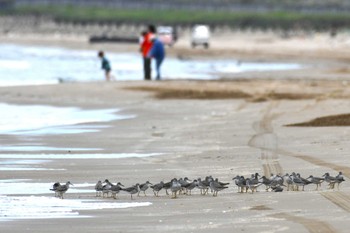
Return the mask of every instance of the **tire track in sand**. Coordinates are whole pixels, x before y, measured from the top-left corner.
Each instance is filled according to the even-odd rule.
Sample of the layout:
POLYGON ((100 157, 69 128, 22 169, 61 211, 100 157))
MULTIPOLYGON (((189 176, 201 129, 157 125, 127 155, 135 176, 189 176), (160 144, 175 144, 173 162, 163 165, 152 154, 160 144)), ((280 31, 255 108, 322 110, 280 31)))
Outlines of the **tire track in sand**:
POLYGON ((333 170, 338 171, 342 171, 343 175, 349 178, 350 178, 350 167, 342 165, 340 165, 325 161, 321 159, 317 158, 307 155, 290 152, 282 149, 277 149, 277 151, 276 151, 278 154, 292 157, 296 158, 301 159, 315 165, 320 166, 327 167, 333 170))
POLYGON ((336 191, 334 192, 322 192, 321 195, 345 211, 350 212, 350 196, 343 192, 336 191))
POLYGON ((271 173, 276 174, 282 174, 283 170, 279 162, 279 158, 276 152, 278 147, 278 142, 277 137, 273 130, 272 124, 271 123, 273 119, 279 116, 279 114, 272 114, 271 111, 277 106, 279 102, 273 101, 262 111, 265 111, 261 120, 253 123, 253 128, 256 132, 249 141, 248 144, 251 147, 257 148, 261 150, 261 154, 260 158, 262 162, 263 170, 265 176, 269 177, 271 173))
MULTIPOLYGON (((278 142, 277 137, 273 130, 272 124, 272 120, 278 117, 281 114, 272 114, 271 112, 273 108, 277 107, 278 102, 274 101, 266 108, 262 120, 253 123, 253 127, 256 132, 256 134, 249 140, 248 145, 261 150, 261 156, 260 158, 263 164, 263 168, 265 176, 269 176, 271 173, 278 174, 282 174, 283 170, 279 162, 279 154, 295 157, 317 165, 332 167, 332 169, 341 167, 344 175, 346 174, 350 175, 350 167, 349 169, 349 173, 347 173, 348 169, 344 166, 340 166, 333 164, 305 155, 301 155, 286 151, 278 148, 278 142)), ((324 221, 297 216, 286 213, 277 213, 279 214, 269 215, 276 218, 282 218, 302 225, 311 233, 336 233, 337 231, 330 225, 324 221)), ((340 197, 336 196, 336 197, 330 193, 327 197, 329 200, 339 206, 346 206, 345 208, 350 207, 350 204, 346 205, 342 204, 345 200, 350 202, 345 194, 340 197)))
POLYGON ((311 233, 335 233, 337 232, 332 226, 325 222, 320 220, 306 218, 304 217, 296 216, 286 213, 277 213, 279 214, 274 214, 270 215, 271 217, 288 220, 302 225, 311 233))

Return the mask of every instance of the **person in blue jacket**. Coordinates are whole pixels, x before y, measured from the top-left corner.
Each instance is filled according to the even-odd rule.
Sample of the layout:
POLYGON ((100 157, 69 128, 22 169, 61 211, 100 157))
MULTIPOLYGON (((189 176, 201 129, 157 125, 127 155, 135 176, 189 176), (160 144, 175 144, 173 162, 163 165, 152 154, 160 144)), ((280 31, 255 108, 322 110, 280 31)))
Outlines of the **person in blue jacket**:
POLYGON ((165 51, 163 43, 158 39, 157 38, 153 38, 152 41, 153 44, 151 49, 148 55, 148 57, 154 58, 156 61, 156 69, 157 73, 156 80, 160 80, 161 79, 160 68, 163 61, 165 57, 165 51))
POLYGON ((99 51, 98 54, 98 56, 101 60, 101 68, 105 71, 105 75, 106 81, 111 81, 109 80, 114 79, 114 77, 111 73, 111 66, 109 61, 105 56, 104 52, 103 51, 99 51))

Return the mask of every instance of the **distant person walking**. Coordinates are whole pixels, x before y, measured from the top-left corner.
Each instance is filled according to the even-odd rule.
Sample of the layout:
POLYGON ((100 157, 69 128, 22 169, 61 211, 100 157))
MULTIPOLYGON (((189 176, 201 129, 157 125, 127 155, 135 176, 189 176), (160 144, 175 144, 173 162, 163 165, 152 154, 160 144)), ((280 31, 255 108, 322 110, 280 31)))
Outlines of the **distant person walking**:
POLYGON ((101 67, 105 72, 105 77, 106 81, 110 81, 111 79, 115 79, 114 78, 111 73, 111 66, 109 61, 105 56, 105 55, 103 51, 99 51, 98 54, 98 56, 101 60, 101 67))
POLYGON ((144 80, 151 80, 151 59, 148 55, 152 47, 152 38, 154 38, 155 37, 156 29, 154 25, 150 25, 149 24, 147 33, 145 33, 141 44, 141 51, 143 58, 144 80))
POLYGON ((165 51, 163 43, 157 38, 153 38, 152 41, 152 47, 147 57, 154 58, 156 62, 156 69, 157 73, 156 80, 161 80, 161 75, 160 68, 162 64, 165 57, 165 51))

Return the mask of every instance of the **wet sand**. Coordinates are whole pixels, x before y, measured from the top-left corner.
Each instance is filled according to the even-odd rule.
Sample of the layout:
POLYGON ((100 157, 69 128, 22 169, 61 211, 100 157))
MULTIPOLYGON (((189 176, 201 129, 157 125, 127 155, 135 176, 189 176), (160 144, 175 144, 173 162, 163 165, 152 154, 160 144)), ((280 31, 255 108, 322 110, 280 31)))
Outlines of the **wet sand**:
MULTIPOLYGON (((261 187, 258 193, 238 193, 231 179, 238 174, 246 176, 256 172, 265 175, 295 171, 306 177, 310 175, 321 176, 326 172, 336 175, 341 169, 347 181, 350 177, 350 161, 348 156, 350 132, 347 127, 286 127, 285 125, 304 122, 323 116, 345 114, 350 112, 347 67, 345 54, 341 59, 331 51, 321 59, 316 59, 317 54, 303 56, 291 51, 283 54, 282 58, 310 62, 313 68, 301 71, 251 73, 235 75, 236 81, 200 81, 130 82, 65 83, 57 85, 0 88, 1 102, 19 104, 44 104, 58 106, 75 106, 89 109, 112 108, 121 108, 123 113, 137 115, 137 118, 107 123, 110 127, 104 128, 99 132, 68 135, 44 135, 30 138, 31 143, 64 148, 102 148, 102 153, 163 153, 157 156, 138 158, 79 160, 55 160, 45 167, 67 169, 63 171, 11 171, 1 172, 0 179, 29 179, 40 182, 70 181, 74 183, 93 183, 106 178, 114 182, 120 181, 127 186, 148 180, 152 182, 168 181, 174 177, 188 177, 192 179, 209 175, 231 183, 229 188, 219 193, 218 197, 200 195, 196 189, 191 196, 180 195, 178 199, 172 199, 161 190, 160 197, 154 197, 150 190, 147 197, 135 197, 134 202, 152 202, 151 206, 121 209, 85 210, 78 213, 92 217, 86 218, 19 220, 1 222, 0 232, 210 232, 214 231, 225 232, 347 232, 350 225, 350 187, 348 181, 343 183, 339 191, 328 190, 324 183, 320 191, 314 191, 314 185, 307 186, 304 191, 275 193, 267 192, 261 187), (203 90, 222 90, 235 93, 239 91, 248 95, 225 98, 214 98, 212 93, 205 98, 181 98, 173 94, 166 98, 156 96, 157 90, 170 90, 172 94, 178 90, 203 90)), ((28 144, 27 137, 1 135, 2 146, 28 144)), ((66 193, 65 199, 98 199, 92 189, 92 193, 66 193)), ((130 196, 122 192, 117 200, 104 199, 108 202, 130 202, 130 196)), ((270 49, 261 47, 258 54, 279 59, 281 55, 273 56, 270 49)), ((57 153, 70 154, 62 151, 40 151, 27 153, 57 153)), ((241 51, 245 57, 255 57, 255 52, 241 51)), ((274 51, 283 51, 284 47, 274 43, 274 51)), ((85 152, 70 150, 70 153, 97 153, 94 151, 85 152)), ((319 50, 315 49, 315 53, 324 54, 321 44, 319 50)), ((230 55, 238 55, 233 48, 230 55)), ((14 150, 0 153, 16 153, 14 150)), ((210 52, 203 50, 202 56, 210 52)))

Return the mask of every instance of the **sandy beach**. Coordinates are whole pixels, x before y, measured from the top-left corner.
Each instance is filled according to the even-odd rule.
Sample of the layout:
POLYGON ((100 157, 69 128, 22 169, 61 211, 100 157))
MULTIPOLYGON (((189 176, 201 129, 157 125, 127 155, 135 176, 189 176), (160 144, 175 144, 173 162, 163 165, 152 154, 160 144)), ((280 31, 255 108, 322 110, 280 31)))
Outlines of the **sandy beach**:
MULTIPOLYGON (((290 127, 285 125, 309 121, 316 118, 349 113, 349 89, 350 73, 347 37, 341 35, 332 42, 326 35, 285 39, 269 34, 226 34, 214 39, 210 50, 199 49, 191 50, 184 38, 177 46, 169 50, 169 56, 199 57, 204 58, 234 57, 240 59, 265 61, 272 60, 295 61, 306 65, 305 69, 292 71, 256 72, 234 74, 217 81, 178 81, 146 82, 142 81, 124 82, 63 83, 55 85, 0 87, 1 103, 24 105, 44 105, 90 109, 119 108, 121 114, 134 115, 131 119, 111 121, 98 131, 89 133, 44 135, 30 137, 17 135, 0 135, 2 146, 43 145, 64 150, 39 151, 1 150, 0 154, 60 154, 68 159, 54 159, 38 167, 63 170, 21 171, 1 171, 0 179, 12 180, 28 179, 32 182, 50 183, 70 181, 78 184, 85 183, 94 184, 99 180, 109 179, 113 182, 119 181, 128 186, 148 180, 153 183, 184 177, 194 179, 210 175, 223 181, 230 182, 229 188, 222 191, 214 198, 211 193, 202 196, 197 188, 191 195, 181 195, 174 200, 162 190, 157 198, 150 190, 133 201, 126 192, 121 192, 117 199, 95 197, 92 185, 90 193, 65 193, 65 200, 76 200, 101 201, 111 203, 152 203, 143 207, 82 210, 73 218, 23 219, 1 220, 0 231, 7 232, 201 232, 347 232, 350 225, 350 160, 348 154, 350 147, 348 125, 320 127, 290 127), (247 177, 256 172, 266 176, 296 172, 307 178, 309 175, 322 176, 326 171, 335 176, 339 171, 343 172, 346 181, 342 183, 339 190, 329 190, 324 183, 318 192, 314 184, 306 186, 304 191, 266 192, 262 185, 256 193, 239 193, 232 180, 237 174, 247 177), (95 147, 102 154, 138 153, 158 153, 154 156, 111 159, 69 159, 73 154, 96 154, 95 147), (85 152, 75 148, 86 148, 85 152)), ((82 42, 13 36, 0 37, 0 43, 34 44, 96 50, 100 48, 112 51, 136 51, 137 45, 92 45, 82 42)), ((53 193, 33 196, 53 197, 53 193)))

